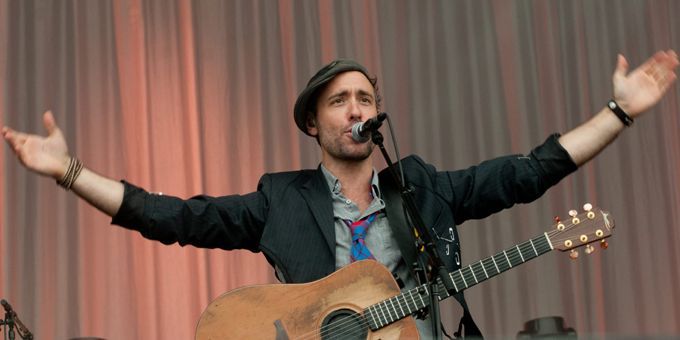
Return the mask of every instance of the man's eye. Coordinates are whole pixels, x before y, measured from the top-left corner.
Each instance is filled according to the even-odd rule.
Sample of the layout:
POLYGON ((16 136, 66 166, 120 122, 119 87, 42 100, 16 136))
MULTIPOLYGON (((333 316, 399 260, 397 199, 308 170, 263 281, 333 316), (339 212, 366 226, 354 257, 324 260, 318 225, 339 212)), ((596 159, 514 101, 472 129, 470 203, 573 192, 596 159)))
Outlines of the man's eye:
POLYGON ((331 101, 331 104, 339 104, 343 102, 345 100, 342 98, 336 98, 331 101))

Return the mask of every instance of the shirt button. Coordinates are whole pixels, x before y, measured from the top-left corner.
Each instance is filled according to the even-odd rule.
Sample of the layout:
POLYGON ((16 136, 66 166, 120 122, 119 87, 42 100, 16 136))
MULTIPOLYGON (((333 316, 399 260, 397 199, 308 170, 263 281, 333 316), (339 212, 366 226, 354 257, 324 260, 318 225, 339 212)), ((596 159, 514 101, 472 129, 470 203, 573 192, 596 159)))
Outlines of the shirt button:
POLYGON ((348 205, 352 204, 351 203, 351 200, 347 199, 346 199, 345 203, 348 205))

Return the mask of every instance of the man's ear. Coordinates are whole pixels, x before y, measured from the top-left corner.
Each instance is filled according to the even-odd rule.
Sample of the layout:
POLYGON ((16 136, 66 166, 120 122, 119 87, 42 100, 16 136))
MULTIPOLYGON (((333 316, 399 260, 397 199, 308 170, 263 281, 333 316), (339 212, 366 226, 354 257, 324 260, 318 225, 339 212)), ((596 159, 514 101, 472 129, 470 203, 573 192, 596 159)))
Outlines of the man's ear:
POLYGON ((312 136, 317 136, 318 134, 318 130, 316 125, 315 116, 311 113, 309 113, 307 117, 306 124, 307 132, 312 136))

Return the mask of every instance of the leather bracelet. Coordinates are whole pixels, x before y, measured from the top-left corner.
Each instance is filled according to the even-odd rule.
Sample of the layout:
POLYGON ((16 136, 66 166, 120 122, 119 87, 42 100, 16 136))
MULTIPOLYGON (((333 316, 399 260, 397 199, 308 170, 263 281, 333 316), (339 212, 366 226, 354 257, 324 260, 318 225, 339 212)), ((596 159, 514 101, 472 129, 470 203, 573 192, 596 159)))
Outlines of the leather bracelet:
POLYGON ((634 121, 618 104, 617 102, 612 99, 607 104, 608 108, 617 116, 626 127, 630 127, 634 121))
POLYGON ((71 187, 80 174, 83 168, 83 163, 76 158, 72 157, 69 161, 69 165, 67 170, 63 177, 56 181, 58 185, 68 191, 71 187))

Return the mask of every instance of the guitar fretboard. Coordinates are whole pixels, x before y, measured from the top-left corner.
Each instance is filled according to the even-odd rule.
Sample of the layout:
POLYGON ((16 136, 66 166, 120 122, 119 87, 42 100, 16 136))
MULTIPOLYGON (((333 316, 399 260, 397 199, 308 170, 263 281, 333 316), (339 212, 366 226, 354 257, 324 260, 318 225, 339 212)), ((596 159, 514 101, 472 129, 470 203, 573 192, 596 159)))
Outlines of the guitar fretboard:
MULTIPOLYGON (((450 273, 449 277, 452 281, 456 293, 462 291, 510 269, 548 252, 553 249, 548 236, 544 234, 509 248, 495 255, 450 273)), ((369 327, 373 331, 377 330, 414 313, 430 305, 430 293, 425 285, 421 285, 391 298, 370 306, 364 310, 363 316, 369 327)), ((451 296, 442 282, 438 278, 438 287, 440 294, 440 301, 451 296)))

